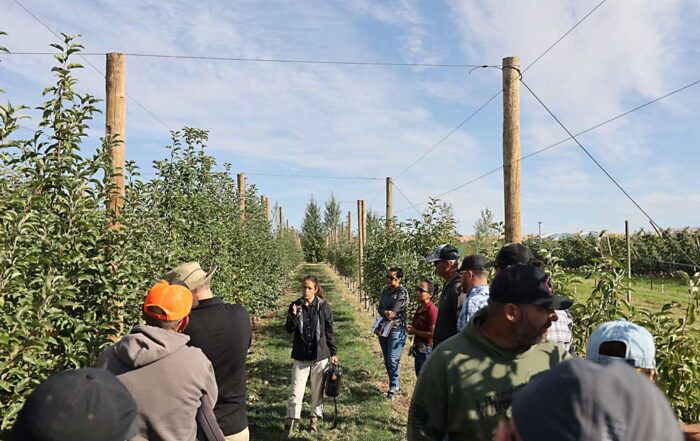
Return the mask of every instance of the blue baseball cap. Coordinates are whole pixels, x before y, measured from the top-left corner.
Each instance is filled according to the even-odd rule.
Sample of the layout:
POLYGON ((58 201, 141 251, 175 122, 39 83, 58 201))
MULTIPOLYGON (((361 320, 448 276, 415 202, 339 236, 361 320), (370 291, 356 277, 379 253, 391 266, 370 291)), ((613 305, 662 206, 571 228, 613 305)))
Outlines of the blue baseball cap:
POLYGON ((619 360, 624 361, 637 368, 648 369, 656 369, 655 352, 655 346, 653 337, 649 331, 641 326, 623 319, 612 321, 604 323, 594 330, 589 339, 586 352, 586 358, 593 361, 601 363, 608 363, 615 360, 619 360), (624 358, 600 354, 600 346, 607 342, 619 342, 624 344, 626 348, 624 358))

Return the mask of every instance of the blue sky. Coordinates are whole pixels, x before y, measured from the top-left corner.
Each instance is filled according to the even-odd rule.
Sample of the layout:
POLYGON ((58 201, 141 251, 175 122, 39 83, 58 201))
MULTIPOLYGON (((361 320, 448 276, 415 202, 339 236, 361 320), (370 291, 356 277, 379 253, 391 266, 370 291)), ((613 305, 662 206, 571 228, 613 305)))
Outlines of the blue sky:
MULTIPOLYGON (((355 199, 366 199, 374 211, 384 212, 384 176, 396 176, 501 88, 501 71, 464 69, 261 63, 127 57, 127 91, 172 129, 191 125, 210 130, 209 154, 249 175, 248 181, 281 205, 293 225, 299 225, 309 196, 324 202, 332 192, 355 217, 355 199), (255 173, 377 177, 382 180, 333 180, 266 177, 255 173)), ((526 67, 601 0, 499 1, 233 1, 123 1, 117 2, 20 0, 23 5, 57 32, 79 33, 86 52, 113 52, 262 58, 496 65, 506 56, 517 55, 526 67)), ((525 81, 574 134, 700 78, 700 14, 696 1, 609 0, 524 74, 525 81)), ((697 184, 700 84, 579 138, 661 226, 700 225, 700 191, 697 184)), ((523 231, 533 234, 542 220, 543 233, 603 229, 621 231, 627 218, 635 230, 649 225, 641 214, 571 141, 522 162, 523 231)), ((396 181, 397 186, 416 205, 502 165, 502 98, 498 98, 396 181)), ((42 89, 51 83, 51 56, 0 55, 0 100, 38 106, 42 89)), ((153 160, 164 158, 169 132, 130 100, 127 104, 127 158, 136 161, 148 178, 153 160)), ((487 206, 502 220, 503 204, 501 171, 444 197, 453 205, 461 233, 471 234, 480 210, 487 206)), ((56 38, 13 0, 0 0, 0 29, 9 33, 0 43, 15 52, 47 51, 56 38)), ((566 134, 522 87, 522 155, 564 139, 566 134)), ((104 98, 104 79, 88 67, 80 73, 80 89, 104 98)), ((395 191, 395 211, 401 219, 417 215, 405 199, 395 191)), ((97 145, 105 123, 99 116, 93 124, 91 144, 97 145)), ((88 59, 103 70, 104 55, 88 59)))

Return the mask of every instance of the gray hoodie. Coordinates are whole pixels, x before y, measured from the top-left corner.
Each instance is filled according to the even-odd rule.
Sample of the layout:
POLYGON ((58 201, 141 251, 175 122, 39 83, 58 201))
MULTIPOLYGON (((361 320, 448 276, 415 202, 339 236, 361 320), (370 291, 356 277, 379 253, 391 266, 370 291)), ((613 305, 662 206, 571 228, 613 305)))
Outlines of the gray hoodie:
POLYGON ((196 414, 202 394, 207 394, 213 406, 218 396, 218 391, 214 371, 210 362, 199 348, 186 346, 190 336, 146 325, 140 325, 133 328, 130 333, 104 352, 98 360, 98 367, 105 368, 114 373, 134 397, 139 409, 137 419, 138 433, 128 441, 196 441, 196 414))

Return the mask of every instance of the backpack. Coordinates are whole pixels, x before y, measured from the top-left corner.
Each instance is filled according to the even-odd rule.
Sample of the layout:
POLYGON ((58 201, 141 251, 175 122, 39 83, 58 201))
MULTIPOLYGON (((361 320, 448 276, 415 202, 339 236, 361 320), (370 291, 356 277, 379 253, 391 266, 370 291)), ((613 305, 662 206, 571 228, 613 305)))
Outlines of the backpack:
POLYGON ((330 362, 324 371, 323 382, 323 388, 326 396, 333 398, 334 402, 335 415, 332 429, 337 427, 338 418, 337 401, 340 391, 342 375, 342 369, 337 365, 330 362))

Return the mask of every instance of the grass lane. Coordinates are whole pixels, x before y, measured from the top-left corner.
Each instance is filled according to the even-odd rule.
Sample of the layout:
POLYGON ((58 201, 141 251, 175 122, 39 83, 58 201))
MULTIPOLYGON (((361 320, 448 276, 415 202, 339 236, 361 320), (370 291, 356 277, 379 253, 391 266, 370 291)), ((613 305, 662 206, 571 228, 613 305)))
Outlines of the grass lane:
POLYGON ((287 398, 290 390, 292 337, 283 329, 287 305, 299 296, 298 286, 302 277, 307 274, 316 275, 320 281, 327 299, 333 306, 339 362, 344 374, 341 394, 338 400, 339 423, 338 428, 331 430, 333 415, 333 401, 326 397, 324 403, 325 420, 320 426, 320 431, 317 435, 308 431, 308 386, 302 413, 302 430, 296 432, 294 440, 404 440, 410 394, 416 378, 412 367, 413 359, 407 356, 406 349, 402 358, 401 391, 395 402, 389 402, 383 398, 382 393, 387 390, 387 380, 377 339, 369 333, 373 318, 362 311, 339 279, 324 265, 303 264, 297 271, 291 287, 292 291, 281 298, 278 307, 274 312, 262 318, 257 326, 253 347, 248 359, 248 414, 250 422, 251 438, 257 441, 280 440, 285 416, 287 398))

